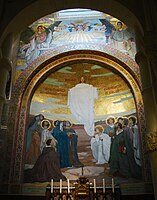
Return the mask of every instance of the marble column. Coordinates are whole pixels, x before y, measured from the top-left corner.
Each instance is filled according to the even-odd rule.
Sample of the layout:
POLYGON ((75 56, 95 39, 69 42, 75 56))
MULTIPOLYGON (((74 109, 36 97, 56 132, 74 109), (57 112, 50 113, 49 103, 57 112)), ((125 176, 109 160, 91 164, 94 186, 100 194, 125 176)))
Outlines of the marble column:
POLYGON ((144 55, 144 53, 140 52, 139 51, 136 55, 136 61, 138 64, 140 68, 141 75, 142 89, 142 93, 144 104, 145 113, 146 125, 146 137, 147 151, 149 152, 149 156, 151 165, 151 170, 153 185, 154 189, 155 199, 157 199, 157 152, 157 110, 155 98, 154 93, 154 86, 153 84, 151 71, 148 56, 144 55))

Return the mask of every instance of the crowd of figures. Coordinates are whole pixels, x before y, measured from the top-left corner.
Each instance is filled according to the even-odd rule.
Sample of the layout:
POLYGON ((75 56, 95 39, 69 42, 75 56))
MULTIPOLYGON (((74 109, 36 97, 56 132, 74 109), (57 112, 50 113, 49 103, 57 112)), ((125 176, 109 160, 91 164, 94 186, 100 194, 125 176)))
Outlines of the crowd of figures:
POLYGON ((102 164, 109 163, 110 169, 110 173, 115 176, 118 176, 126 178, 135 178, 140 179, 142 175, 141 174, 141 166, 140 145, 138 127, 136 123, 136 118, 135 116, 131 116, 127 118, 125 117, 119 117, 115 123, 115 117, 109 117, 106 121, 107 126, 104 129, 102 125, 97 125, 95 128, 95 135, 92 137, 91 142, 91 147, 93 156, 96 162, 96 164, 102 164))
MULTIPOLYGON (((53 129, 52 124, 49 120, 45 119, 41 114, 34 117, 28 127, 26 135, 26 160, 25 164, 33 166, 33 168, 25 170, 24 177, 24 182, 46 182, 51 180, 52 178, 56 181, 62 180, 66 180, 66 178, 62 173, 60 168, 80 167, 84 167, 83 166, 79 159, 77 150, 78 136, 74 129, 69 121, 65 121, 57 120, 53 122, 53 129)), ((117 176, 127 178, 133 178, 140 179, 142 176, 141 171, 141 163, 139 133, 138 131, 137 120, 135 116, 131 116, 127 118, 125 117, 119 117, 116 121, 114 117, 109 117, 106 121, 106 126, 98 125, 95 126, 95 132, 91 139, 91 148, 94 159, 95 164, 109 164, 110 173, 114 176, 117 176)))
POLYGON ((34 165, 32 169, 25 170, 25 174, 24 179, 25 182, 36 182, 34 181, 43 182, 49 181, 53 178, 55 182, 61 179, 63 180, 67 179, 61 174, 61 168, 76 167, 82 167, 83 165, 79 160, 77 150, 77 146, 78 138, 77 134, 71 127, 71 123, 68 121, 61 121, 57 120, 53 122, 53 128, 51 128, 51 122, 45 118, 42 114, 35 116, 31 123, 29 124, 26 136, 26 162, 24 163, 34 165))

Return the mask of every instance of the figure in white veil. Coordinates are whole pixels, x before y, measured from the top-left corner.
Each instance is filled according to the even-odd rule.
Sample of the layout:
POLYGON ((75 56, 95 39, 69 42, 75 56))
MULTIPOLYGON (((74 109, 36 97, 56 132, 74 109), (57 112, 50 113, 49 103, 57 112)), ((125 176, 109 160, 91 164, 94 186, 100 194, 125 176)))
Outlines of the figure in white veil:
POLYGON ((70 109, 72 114, 80 123, 84 124, 84 128, 88 135, 93 136, 94 132, 94 100, 99 97, 98 96, 97 88, 92 86, 92 85, 84 83, 84 77, 81 77, 81 83, 78 84, 74 87, 69 90, 68 95, 68 106, 70 109))

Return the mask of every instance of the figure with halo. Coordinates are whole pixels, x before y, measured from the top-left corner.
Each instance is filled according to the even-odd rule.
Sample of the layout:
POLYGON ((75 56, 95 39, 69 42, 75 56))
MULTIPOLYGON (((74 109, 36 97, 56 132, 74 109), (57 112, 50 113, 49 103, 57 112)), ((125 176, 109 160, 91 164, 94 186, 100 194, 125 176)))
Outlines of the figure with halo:
POLYGON ((106 121, 107 126, 104 128, 104 133, 108 135, 112 138, 114 136, 115 132, 115 123, 114 125, 115 121, 115 118, 112 116, 111 116, 107 118, 106 121))
POLYGON ((135 178, 140 179, 142 174, 141 173, 141 169, 136 163, 134 158, 134 154, 132 146, 130 143, 128 135, 127 135, 125 130, 123 128, 122 124, 118 122, 116 128, 116 134, 114 139, 112 143, 112 145, 110 157, 110 173, 114 175, 115 176, 117 176, 125 178, 135 178))
POLYGON ((96 162, 96 164, 103 164, 108 163, 110 155, 111 138, 109 135, 102 133, 104 132, 104 128, 100 125, 97 125, 95 128, 95 135, 92 137, 91 142, 91 147, 93 156, 96 162))
POLYGON ((71 165, 69 157, 69 139, 67 133, 64 128, 63 125, 63 121, 57 120, 55 122, 54 120, 53 126, 55 127, 52 132, 52 136, 57 140, 56 149, 57 153, 59 157, 60 163, 61 168, 71 167, 71 165))
POLYGON ((140 149, 140 141, 139 136, 138 127, 136 123, 137 123, 137 118, 135 116, 131 116, 127 119, 129 119, 129 125, 130 129, 132 132, 133 137, 133 141, 131 142, 133 142, 134 156, 135 160, 137 164, 137 165, 141 166, 141 162, 140 149))
POLYGON ((40 149, 41 153, 44 147, 45 147, 45 143, 48 138, 51 138, 53 143, 54 143, 54 146, 56 146, 57 141, 56 140, 52 135, 50 130, 51 126, 51 122, 50 121, 45 119, 45 121, 44 119, 41 123, 42 130, 43 128, 41 135, 40 149))

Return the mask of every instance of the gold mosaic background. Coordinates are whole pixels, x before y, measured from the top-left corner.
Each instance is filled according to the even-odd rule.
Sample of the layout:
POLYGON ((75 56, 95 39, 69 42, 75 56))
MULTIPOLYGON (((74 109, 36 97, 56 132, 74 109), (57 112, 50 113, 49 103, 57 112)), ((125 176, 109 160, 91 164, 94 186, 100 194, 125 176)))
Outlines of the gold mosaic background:
POLYGON ((109 69, 96 65, 88 63, 74 63, 76 64, 69 65, 54 72, 49 75, 39 86, 35 92, 32 100, 30 114, 35 115, 41 113, 47 118, 52 120, 59 119, 66 119, 70 120, 74 123, 78 122, 72 118, 70 110, 67 106, 68 90, 73 87, 80 82, 80 77, 84 75, 86 83, 91 84, 98 89, 98 93, 99 97, 95 102, 95 121, 104 120, 110 115, 119 116, 132 114, 136 112, 134 99, 129 87, 121 77, 113 72, 109 69))

